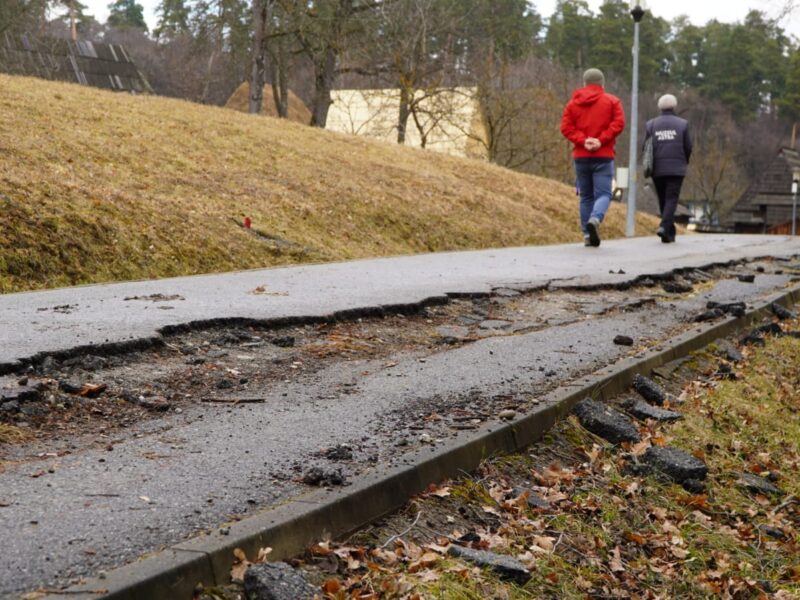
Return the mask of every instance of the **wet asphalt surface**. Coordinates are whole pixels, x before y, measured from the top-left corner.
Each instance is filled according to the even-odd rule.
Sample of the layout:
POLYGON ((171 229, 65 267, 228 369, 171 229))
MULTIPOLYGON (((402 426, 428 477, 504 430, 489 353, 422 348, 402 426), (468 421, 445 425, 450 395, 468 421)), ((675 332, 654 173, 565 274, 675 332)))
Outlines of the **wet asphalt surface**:
POLYGON ((611 342, 617 333, 631 336, 640 344, 657 342, 689 328, 688 319, 704 310, 707 300, 751 302, 784 288, 792 280, 790 274, 759 274, 754 283, 742 283, 731 277, 709 284, 693 297, 678 297, 628 310, 583 315, 580 319, 522 334, 492 336, 425 355, 404 351, 388 357, 335 361, 300 378, 273 381, 248 390, 248 396, 259 396, 260 403, 234 405, 196 403, 109 435, 110 450, 97 444, 86 445, 76 441, 71 455, 47 457, 47 444, 17 449, 0 475, 0 528, 3 532, 3 550, 0 556, 0 596, 9 597, 43 586, 67 585, 80 577, 129 562, 146 553, 183 540, 276 503, 301 496, 311 488, 297 481, 312 466, 341 471, 348 480, 403 460, 406 452, 447 439, 468 438, 470 432, 455 428, 453 415, 468 414, 490 421, 510 406, 521 412, 546 391, 630 355, 632 349, 611 342), (320 450, 346 443, 354 458, 334 461, 320 456, 320 450))

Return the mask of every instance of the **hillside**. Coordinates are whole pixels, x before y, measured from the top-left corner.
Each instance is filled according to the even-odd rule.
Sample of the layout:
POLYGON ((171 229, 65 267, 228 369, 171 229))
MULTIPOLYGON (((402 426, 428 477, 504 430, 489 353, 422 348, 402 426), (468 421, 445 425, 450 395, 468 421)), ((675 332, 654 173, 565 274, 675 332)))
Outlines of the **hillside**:
MULTIPOLYGON (((287 118, 292 121, 307 125, 311 122, 311 112, 299 97, 289 90, 288 95, 288 111, 287 118)), ((224 107, 246 113, 249 111, 249 86, 248 82, 244 82, 235 90, 226 103, 224 107)), ((265 85, 263 88, 263 97, 261 114, 277 118, 278 114, 271 85, 265 85)))
MULTIPOLYGON (((73 85, 0 75, 0 291, 6 292, 93 282, 161 277, 316 261, 461 249, 577 241, 577 202, 571 187, 482 163, 330 133, 272 118, 257 118, 230 110, 157 97, 123 95, 73 85), (239 225, 244 215, 252 217, 254 231, 247 231, 239 225)), ((623 235, 625 213, 619 204, 612 209, 604 229, 606 237, 623 235)), ((639 231, 654 231, 656 220, 642 215, 639 231)))

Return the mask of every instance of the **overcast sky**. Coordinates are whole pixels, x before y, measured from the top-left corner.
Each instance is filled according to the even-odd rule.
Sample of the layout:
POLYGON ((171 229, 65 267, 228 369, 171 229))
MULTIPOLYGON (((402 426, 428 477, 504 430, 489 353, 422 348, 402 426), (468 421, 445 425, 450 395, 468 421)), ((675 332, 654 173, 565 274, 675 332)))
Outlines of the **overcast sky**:
MULTIPOLYGON (((670 20, 678 15, 688 15, 692 22, 701 25, 714 18, 727 22, 741 20, 752 7, 765 11, 772 16, 776 14, 787 0, 648 0, 648 7, 654 14, 670 20)), ((82 0, 88 7, 88 13, 93 14, 98 21, 104 22, 108 14, 108 5, 111 0, 82 0)), ((155 10, 160 0, 138 0, 144 8, 145 18, 150 28, 154 28, 156 23, 155 10)), ((782 26, 793 35, 800 37, 800 7, 792 16, 783 21, 782 26)), ((547 18, 552 14, 557 0, 534 0, 533 3, 539 13, 547 18)), ((603 0, 588 0, 593 10, 597 9, 603 0)))

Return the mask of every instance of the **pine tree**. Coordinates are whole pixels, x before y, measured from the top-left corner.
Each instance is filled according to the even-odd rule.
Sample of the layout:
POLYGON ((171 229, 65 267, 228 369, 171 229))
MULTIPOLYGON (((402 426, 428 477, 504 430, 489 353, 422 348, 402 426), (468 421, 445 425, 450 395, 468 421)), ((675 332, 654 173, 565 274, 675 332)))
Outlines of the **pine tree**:
POLYGON ((108 5, 110 12, 109 16, 107 20, 107 25, 119 29, 128 29, 132 28, 147 31, 148 29, 143 14, 143 7, 134 0, 116 0, 108 5))
POLYGON ((172 39, 179 35, 189 32, 189 24, 190 10, 187 6, 185 0, 162 0, 157 8, 158 23, 154 33, 157 39, 172 39))

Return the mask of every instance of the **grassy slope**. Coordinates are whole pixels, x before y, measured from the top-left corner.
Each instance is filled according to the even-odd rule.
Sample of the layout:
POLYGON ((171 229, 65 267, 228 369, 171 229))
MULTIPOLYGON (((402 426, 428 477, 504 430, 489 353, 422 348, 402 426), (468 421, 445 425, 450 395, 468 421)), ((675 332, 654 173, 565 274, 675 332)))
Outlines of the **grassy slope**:
MULTIPOLYGON (((288 122, 157 97, 132 97, 71 85, 0 75, 0 292, 92 282, 158 277, 276 265, 311 260, 332 260, 444 250, 579 241, 576 226, 577 203, 571 188, 548 180, 521 175, 491 165, 324 132, 288 122), (260 230, 299 244, 286 249, 260 239, 233 223, 247 213, 260 230)), ((615 205, 604 228, 609 238, 623 234, 623 209, 615 205)), ((640 217, 641 230, 653 231, 655 221, 649 217, 640 217)))

